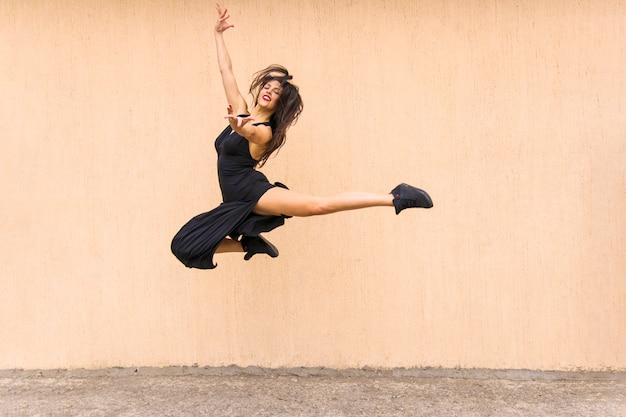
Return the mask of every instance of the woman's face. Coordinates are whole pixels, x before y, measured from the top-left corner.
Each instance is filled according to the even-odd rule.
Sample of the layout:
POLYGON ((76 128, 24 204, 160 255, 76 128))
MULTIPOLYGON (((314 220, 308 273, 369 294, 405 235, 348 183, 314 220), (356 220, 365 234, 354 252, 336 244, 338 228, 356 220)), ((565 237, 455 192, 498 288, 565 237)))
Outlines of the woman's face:
POLYGON ((280 82, 276 80, 271 80, 262 87, 258 97, 258 105, 265 108, 269 110, 274 110, 278 102, 282 89, 280 82))

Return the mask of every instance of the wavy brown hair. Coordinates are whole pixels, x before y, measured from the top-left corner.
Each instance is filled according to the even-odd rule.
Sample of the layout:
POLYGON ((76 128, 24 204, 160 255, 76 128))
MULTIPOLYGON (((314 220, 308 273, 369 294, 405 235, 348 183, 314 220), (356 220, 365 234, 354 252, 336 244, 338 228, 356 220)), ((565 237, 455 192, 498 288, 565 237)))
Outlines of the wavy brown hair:
POLYGON ((268 143, 259 161, 259 166, 263 166, 272 153, 276 152, 284 145, 286 138, 286 132, 291 125, 295 124, 303 109, 303 102, 299 92, 299 88, 291 83, 292 78, 287 69, 279 65, 271 65, 255 74, 249 90, 253 97, 253 102, 256 107, 260 91, 266 83, 275 80, 279 82, 282 88, 275 110, 269 121, 272 129, 272 138, 268 143))

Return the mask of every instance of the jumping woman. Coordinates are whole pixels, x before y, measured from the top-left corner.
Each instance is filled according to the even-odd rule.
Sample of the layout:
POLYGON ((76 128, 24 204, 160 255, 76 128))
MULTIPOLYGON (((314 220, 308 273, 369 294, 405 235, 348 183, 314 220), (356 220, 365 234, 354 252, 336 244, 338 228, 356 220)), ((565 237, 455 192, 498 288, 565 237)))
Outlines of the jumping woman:
POLYGON ((396 214, 408 207, 432 208, 433 204, 429 195, 424 191, 406 184, 400 184, 389 193, 346 192, 327 197, 319 197, 296 192, 279 183, 271 184, 263 173, 255 169, 264 164, 270 156, 284 144, 288 128, 296 121, 304 108, 298 87, 291 83, 292 77, 284 67, 275 65, 256 73, 249 89, 252 99, 250 109, 239 89, 233 73, 231 61, 224 39, 224 31, 235 26, 228 22, 229 17, 227 10, 216 4, 218 17, 214 30, 218 63, 228 104, 226 118, 229 124, 216 139, 215 145, 218 156, 218 175, 223 201, 217 208, 192 218, 174 237, 171 248, 176 257, 189 268, 214 269, 213 257, 215 253, 236 252, 245 252, 244 259, 249 260, 253 255, 261 253, 274 257, 279 256, 277 248, 260 235, 284 224, 284 219, 294 216, 304 217, 379 206, 394 206, 396 214))

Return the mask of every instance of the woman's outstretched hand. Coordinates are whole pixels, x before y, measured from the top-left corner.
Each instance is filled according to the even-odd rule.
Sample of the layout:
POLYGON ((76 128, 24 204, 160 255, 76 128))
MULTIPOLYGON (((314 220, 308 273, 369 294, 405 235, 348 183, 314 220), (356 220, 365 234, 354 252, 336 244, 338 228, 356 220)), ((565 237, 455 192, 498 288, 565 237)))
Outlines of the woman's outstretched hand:
POLYGON ((235 26, 227 21, 230 17, 226 8, 222 8, 221 4, 216 3, 216 9, 218 13, 218 19, 215 26, 215 33, 221 33, 230 28, 235 26))
POLYGON ((227 112, 228 112, 227 116, 224 117, 225 119, 229 119, 229 123, 231 121, 236 121, 236 125, 239 129, 240 128, 244 126, 249 122, 255 120, 253 116, 250 115, 246 116, 237 116, 234 111, 233 107, 229 104, 227 108, 227 112))

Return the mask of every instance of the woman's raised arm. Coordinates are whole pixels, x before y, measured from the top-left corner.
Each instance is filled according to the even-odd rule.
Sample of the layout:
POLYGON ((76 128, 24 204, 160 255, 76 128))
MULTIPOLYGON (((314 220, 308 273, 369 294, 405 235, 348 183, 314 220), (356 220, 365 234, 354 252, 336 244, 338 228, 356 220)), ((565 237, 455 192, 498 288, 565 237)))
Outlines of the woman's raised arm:
POLYGON ((227 21, 229 17, 227 9, 223 8, 218 4, 215 5, 218 13, 218 19, 216 23, 214 32, 217 52, 218 63, 226 96, 228 103, 232 107, 235 114, 248 114, 248 109, 247 104, 238 87, 232 68, 232 64, 223 36, 223 32, 234 26, 227 21))

